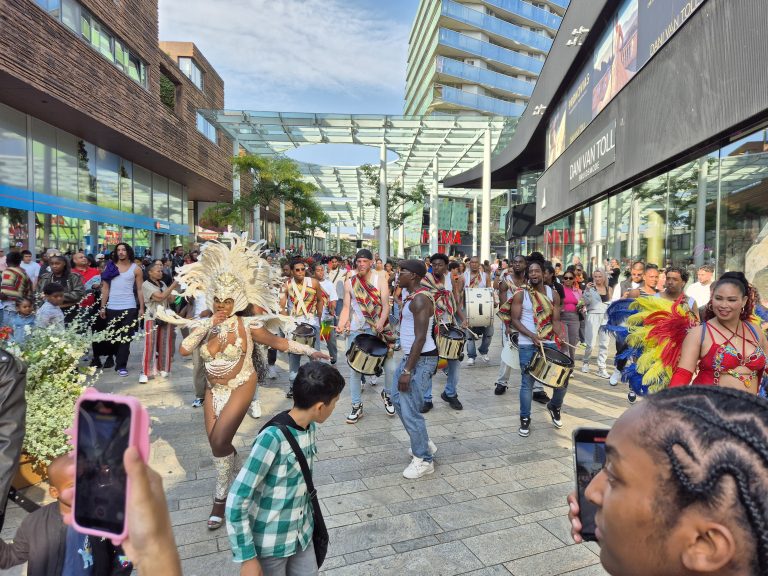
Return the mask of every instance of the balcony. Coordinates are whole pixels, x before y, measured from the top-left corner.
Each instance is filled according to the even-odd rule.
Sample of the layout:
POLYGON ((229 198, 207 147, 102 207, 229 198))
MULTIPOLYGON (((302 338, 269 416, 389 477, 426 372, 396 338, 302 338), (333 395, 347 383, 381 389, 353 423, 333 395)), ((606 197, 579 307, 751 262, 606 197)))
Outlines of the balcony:
POLYGON ((479 111, 495 115, 511 117, 520 117, 525 109, 525 105, 518 104, 487 96, 472 93, 451 87, 439 85, 435 87, 435 97, 434 101, 438 106, 440 102, 456 105, 461 108, 479 111))
POLYGON ((475 56, 494 62, 500 65, 539 76, 545 61, 523 55, 511 50, 444 28, 440 28, 439 35, 439 45, 456 50, 461 53, 460 57, 475 56))
MULTIPOLYGON (((508 14, 513 17, 517 17, 526 20, 534 25, 544 26, 554 32, 558 31, 562 18, 558 15, 547 11, 522 0, 485 0, 485 4, 491 7, 496 11, 508 14)), ((570 0, 559 0, 551 3, 566 8, 570 0)))
POLYGON ((514 78, 486 69, 474 66, 446 57, 437 57, 436 74, 443 75, 477 84, 514 95, 529 97, 533 93, 534 83, 514 78))
MULTIPOLYGON (((461 23, 469 25, 505 40, 510 40, 526 48, 534 49, 543 53, 548 53, 553 40, 542 34, 534 32, 458 3, 452 0, 443 0, 441 15, 461 23)), ((531 10, 536 8, 532 6, 527 5, 531 10)), ((544 12, 541 9, 535 9, 544 12)))

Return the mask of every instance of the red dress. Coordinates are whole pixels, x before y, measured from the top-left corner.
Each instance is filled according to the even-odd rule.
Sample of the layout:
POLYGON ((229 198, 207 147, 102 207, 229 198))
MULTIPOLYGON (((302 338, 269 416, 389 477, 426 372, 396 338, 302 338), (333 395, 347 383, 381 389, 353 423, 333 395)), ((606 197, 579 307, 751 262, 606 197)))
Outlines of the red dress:
POLYGON ((712 344, 706 354, 700 358, 698 366, 698 373, 692 384, 719 385, 719 379, 722 374, 727 374, 740 380, 745 386, 749 386, 753 377, 757 376, 759 382, 766 367, 766 354, 759 344, 759 337, 755 329, 749 324, 744 322, 744 336, 742 340, 742 350, 740 351, 732 344, 731 339, 735 334, 729 338, 709 323, 702 324, 702 343, 705 335, 705 329, 709 332, 712 344), (747 357, 745 353, 746 345, 746 334, 747 326, 755 337, 755 341, 749 340, 755 347, 754 352, 747 357), (750 370, 750 374, 736 372, 736 369, 743 366, 750 370), (716 343, 713 331, 720 335, 725 340, 720 343, 716 343))

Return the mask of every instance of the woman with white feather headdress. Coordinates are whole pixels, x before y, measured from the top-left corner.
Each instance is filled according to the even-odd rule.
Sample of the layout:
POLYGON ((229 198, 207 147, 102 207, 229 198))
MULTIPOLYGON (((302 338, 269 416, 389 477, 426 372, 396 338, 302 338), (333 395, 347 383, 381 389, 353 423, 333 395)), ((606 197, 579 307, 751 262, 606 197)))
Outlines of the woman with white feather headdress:
POLYGON ((189 355, 198 347, 205 366, 207 385, 204 407, 205 424, 217 474, 213 509, 208 522, 208 529, 217 529, 222 525, 227 493, 236 473, 236 452, 232 442, 253 397, 259 377, 253 361, 254 347, 259 344, 295 354, 303 354, 316 359, 329 359, 327 355, 305 345, 274 335, 271 331, 282 327, 285 332, 291 333, 290 319, 278 314, 280 278, 278 272, 264 259, 258 245, 249 245, 245 234, 241 237, 229 233, 230 245, 219 242, 207 242, 198 261, 179 267, 177 279, 184 290, 180 295, 197 298, 204 298, 213 317, 193 321, 187 320, 166 309, 158 309, 157 316, 162 320, 191 328, 191 333, 182 342, 180 351, 183 356, 189 355))

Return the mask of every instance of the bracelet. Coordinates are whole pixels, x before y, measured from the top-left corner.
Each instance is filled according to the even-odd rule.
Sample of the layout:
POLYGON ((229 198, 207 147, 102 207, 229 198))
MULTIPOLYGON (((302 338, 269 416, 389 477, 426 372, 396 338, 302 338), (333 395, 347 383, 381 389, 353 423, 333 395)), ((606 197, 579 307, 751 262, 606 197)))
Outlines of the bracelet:
POLYGON ((293 340, 287 340, 288 344, 287 352, 291 354, 301 355, 305 355, 309 357, 317 350, 307 345, 299 343, 293 340))

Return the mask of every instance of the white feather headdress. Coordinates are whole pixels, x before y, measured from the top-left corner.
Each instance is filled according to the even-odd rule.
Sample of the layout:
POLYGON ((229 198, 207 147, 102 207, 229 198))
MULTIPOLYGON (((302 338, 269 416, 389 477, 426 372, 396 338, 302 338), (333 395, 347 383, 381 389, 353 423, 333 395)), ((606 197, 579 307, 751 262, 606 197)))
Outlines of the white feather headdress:
MULTIPOLYGON (((279 315, 279 291, 281 284, 280 273, 262 257, 266 253, 260 249, 263 243, 249 243, 245 233, 240 236, 228 233, 224 236, 230 241, 230 245, 216 241, 207 242, 203 247, 198 261, 177 268, 177 280, 184 290, 178 294, 187 297, 204 298, 209 310, 214 310, 214 297, 221 301, 232 299, 234 303, 234 312, 245 310, 249 304, 255 306, 254 317, 267 324, 269 328, 276 328, 278 323, 282 323, 284 317, 279 315)), ((162 319, 169 321, 177 320, 169 316, 168 310, 163 310, 162 319)))

